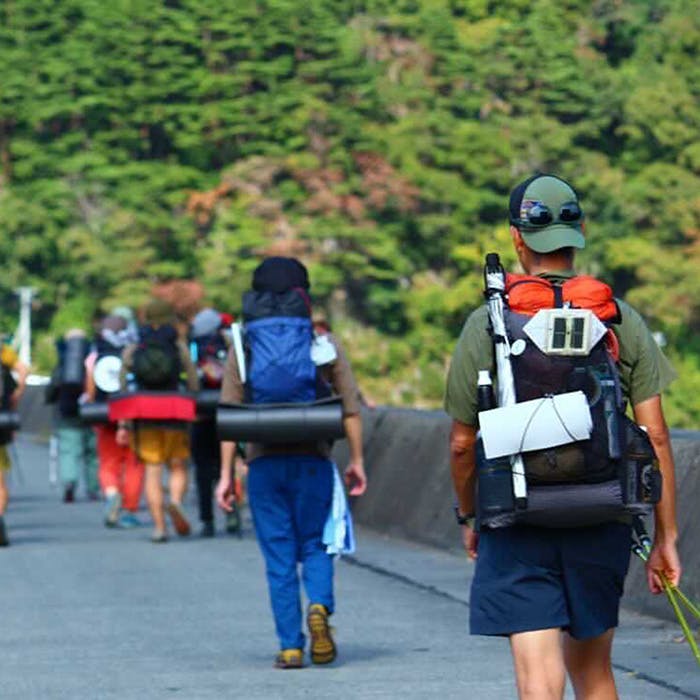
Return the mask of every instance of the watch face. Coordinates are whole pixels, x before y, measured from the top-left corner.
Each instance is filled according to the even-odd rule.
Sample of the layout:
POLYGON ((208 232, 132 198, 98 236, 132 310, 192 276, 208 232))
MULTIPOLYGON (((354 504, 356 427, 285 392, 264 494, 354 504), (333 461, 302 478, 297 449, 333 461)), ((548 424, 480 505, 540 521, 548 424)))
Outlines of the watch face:
POLYGON ((475 520, 475 514, 467 515, 461 515, 457 506, 454 509, 455 514, 458 524, 463 525, 473 525, 473 521, 475 520))

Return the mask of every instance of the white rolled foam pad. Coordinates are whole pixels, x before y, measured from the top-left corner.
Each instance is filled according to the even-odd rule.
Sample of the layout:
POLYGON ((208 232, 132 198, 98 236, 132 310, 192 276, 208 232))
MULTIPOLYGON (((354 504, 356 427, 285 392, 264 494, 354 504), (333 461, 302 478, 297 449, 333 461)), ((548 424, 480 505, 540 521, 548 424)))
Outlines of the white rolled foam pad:
POLYGON ((479 413, 479 422, 486 458, 491 459, 536 450, 545 449, 577 441, 589 439, 592 431, 592 420, 589 407, 584 392, 575 391, 542 398, 484 411, 479 413))

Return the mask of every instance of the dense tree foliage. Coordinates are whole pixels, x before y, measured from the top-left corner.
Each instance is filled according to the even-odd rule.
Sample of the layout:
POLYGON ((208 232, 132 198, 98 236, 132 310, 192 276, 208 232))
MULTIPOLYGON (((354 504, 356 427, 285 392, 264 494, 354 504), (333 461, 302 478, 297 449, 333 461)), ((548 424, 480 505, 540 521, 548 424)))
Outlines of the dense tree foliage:
POLYGON ((589 247, 580 257, 580 269, 602 277, 645 314, 654 330, 663 333, 681 378, 670 394, 670 421, 677 426, 696 426, 700 417, 700 125, 700 15, 694 0, 241 0, 225 3, 207 0, 7 0, 0 5, 0 217, 5 326, 13 317, 12 292, 21 283, 38 290, 39 360, 52 335, 119 301, 138 305, 154 283, 179 278, 200 278, 212 303, 234 311, 260 254, 275 252, 299 254, 311 267, 316 298, 347 342, 369 394, 383 402, 438 405, 448 356, 466 314, 479 303, 483 253, 496 249, 513 266, 505 214, 511 186, 536 170, 557 172, 578 186, 586 212, 589 247))

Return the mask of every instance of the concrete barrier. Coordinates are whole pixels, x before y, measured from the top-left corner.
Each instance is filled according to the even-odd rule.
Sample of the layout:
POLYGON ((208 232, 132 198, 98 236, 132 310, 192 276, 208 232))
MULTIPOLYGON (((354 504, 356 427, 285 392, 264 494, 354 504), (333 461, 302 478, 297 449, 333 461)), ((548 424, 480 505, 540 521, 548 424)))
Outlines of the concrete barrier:
MULTIPOLYGON (((454 519, 453 506, 454 502, 448 458, 449 417, 443 412, 379 408, 364 413, 365 459, 369 482, 368 492, 352 505, 356 522, 375 530, 425 544, 450 549, 461 548, 460 533, 454 519)), ((672 431, 672 440, 677 473, 679 548, 684 569, 682 587, 685 593, 695 600, 700 600, 700 511, 696 504, 700 501, 700 433, 688 431, 672 431)), ((635 557, 627 580, 624 605, 637 611, 672 619, 674 614, 664 596, 655 597, 648 593, 643 566, 635 557)), ((334 456, 341 466, 347 462, 347 446, 342 443, 337 446, 334 456)))
MULTIPOLYGON (((454 500, 448 460, 448 443, 450 420, 444 412, 381 407, 364 413, 364 451, 369 480, 369 491, 352 505, 357 522, 379 532, 446 549, 461 548, 460 533, 454 519, 454 500)), ((672 431, 673 449, 676 461, 678 502, 679 548, 684 569, 682 588, 693 600, 700 600, 700 519, 700 432, 672 431)), ((664 597, 654 597, 647 592, 643 566, 635 558, 631 565, 624 602, 631 609, 670 619, 674 615, 664 597)), ((48 437, 51 429, 52 408, 43 403, 44 387, 29 387, 19 408, 24 431, 48 437)), ((341 468, 347 461, 347 446, 344 440, 336 446, 334 456, 341 468)))

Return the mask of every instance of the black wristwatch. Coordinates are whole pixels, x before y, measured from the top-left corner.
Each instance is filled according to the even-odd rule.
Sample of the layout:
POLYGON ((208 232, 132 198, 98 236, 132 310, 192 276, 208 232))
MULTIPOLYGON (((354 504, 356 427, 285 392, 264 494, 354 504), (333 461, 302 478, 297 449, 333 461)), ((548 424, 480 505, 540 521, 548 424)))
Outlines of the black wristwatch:
POLYGON ((475 522, 475 515, 471 514, 463 515, 459 513, 459 508, 455 505, 454 510, 457 522, 461 526, 467 526, 473 529, 475 522))

